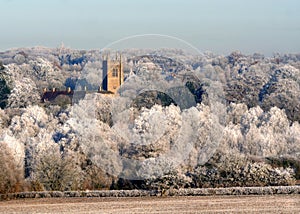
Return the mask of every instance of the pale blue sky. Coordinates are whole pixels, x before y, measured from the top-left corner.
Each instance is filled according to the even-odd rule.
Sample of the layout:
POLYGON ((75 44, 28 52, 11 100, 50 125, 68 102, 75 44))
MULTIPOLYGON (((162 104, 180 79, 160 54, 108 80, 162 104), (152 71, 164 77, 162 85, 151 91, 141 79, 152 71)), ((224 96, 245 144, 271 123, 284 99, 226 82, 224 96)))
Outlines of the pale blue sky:
POLYGON ((174 36, 185 40, 202 51, 210 50, 216 53, 227 54, 235 50, 240 50, 244 53, 258 52, 270 55, 274 52, 289 53, 300 52, 300 0, 294 0, 48 0, 0 0, 0 21, 1 25, 0 36, 0 51, 15 47, 41 46, 56 47, 63 43, 69 47, 79 49, 92 49, 101 48, 109 43, 127 36, 138 34, 164 34, 174 36))

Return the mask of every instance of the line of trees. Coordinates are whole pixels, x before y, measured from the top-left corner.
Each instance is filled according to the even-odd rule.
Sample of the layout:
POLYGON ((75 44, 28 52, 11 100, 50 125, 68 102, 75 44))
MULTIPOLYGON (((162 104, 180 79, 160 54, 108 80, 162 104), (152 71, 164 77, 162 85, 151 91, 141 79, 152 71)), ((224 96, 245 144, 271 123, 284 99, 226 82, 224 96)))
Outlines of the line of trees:
POLYGON ((123 97, 110 97, 99 94, 88 94, 82 101, 65 106, 40 104, 40 94, 43 87, 62 87, 71 78, 88 81, 93 85, 97 84, 96 78, 101 72, 101 61, 98 52, 84 52, 68 50, 37 49, 21 53, 7 52, 0 55, 4 65, 0 65, 0 171, 0 192, 52 190, 118 189, 135 188, 156 189, 197 187, 291 185, 300 179, 300 127, 299 123, 300 107, 299 99, 300 91, 300 57, 296 55, 288 55, 278 56, 280 61, 258 55, 246 56, 236 52, 226 56, 217 56, 210 54, 195 58, 177 52, 172 55, 186 64, 198 78, 188 80, 180 86, 180 73, 176 78, 168 79, 167 73, 147 72, 128 76, 127 83, 122 88, 123 97), (222 93, 214 90, 216 96, 223 96, 225 102, 213 103, 209 89, 213 86, 205 82, 207 78, 218 85, 222 93), (166 96, 151 92, 151 96, 144 96, 143 89, 152 82, 148 78, 155 77, 156 87, 162 90, 166 96), (179 99, 182 94, 189 95, 193 102, 183 102, 179 99), (222 114, 223 118, 215 118, 222 114), (188 90, 181 90, 181 86, 188 90), (165 100, 170 101, 163 105, 165 100))

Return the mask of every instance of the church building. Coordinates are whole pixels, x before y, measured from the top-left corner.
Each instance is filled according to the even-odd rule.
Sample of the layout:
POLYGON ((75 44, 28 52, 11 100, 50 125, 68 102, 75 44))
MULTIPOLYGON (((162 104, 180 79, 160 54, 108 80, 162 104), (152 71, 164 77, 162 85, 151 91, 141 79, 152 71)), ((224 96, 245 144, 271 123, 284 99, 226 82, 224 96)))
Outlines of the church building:
POLYGON ((107 55, 105 59, 103 59, 102 70, 103 68, 102 89, 102 90, 106 91, 111 92, 114 94, 116 93, 119 87, 120 87, 124 80, 124 72, 122 59, 121 55, 117 55, 115 59, 110 59, 109 55, 108 57, 107 55))

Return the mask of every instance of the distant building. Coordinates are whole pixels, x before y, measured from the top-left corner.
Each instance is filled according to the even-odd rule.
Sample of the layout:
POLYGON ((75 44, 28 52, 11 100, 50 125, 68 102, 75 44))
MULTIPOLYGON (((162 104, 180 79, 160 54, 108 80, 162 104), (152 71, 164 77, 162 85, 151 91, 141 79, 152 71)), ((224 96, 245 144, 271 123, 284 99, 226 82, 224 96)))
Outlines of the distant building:
MULTIPOLYGON (((108 96, 116 94, 118 89, 124 81, 124 71, 122 59, 121 54, 114 59, 110 59, 108 55, 103 61, 103 79, 102 84, 97 92, 108 96)), ((87 86, 84 86, 84 90, 79 90, 75 91, 68 88, 65 90, 58 90, 54 88, 52 90, 48 90, 46 87, 43 91, 41 100, 43 103, 46 102, 55 103, 57 96, 68 100, 69 104, 73 99, 73 102, 77 102, 85 97, 86 93, 91 93, 87 90, 87 86)))
POLYGON ((122 56, 120 55, 115 57, 117 58, 113 60, 108 56, 104 59, 103 60, 103 66, 102 64, 103 71, 103 75, 102 90, 106 91, 111 92, 114 94, 116 93, 119 87, 120 87, 124 80, 124 69, 123 67, 122 56))

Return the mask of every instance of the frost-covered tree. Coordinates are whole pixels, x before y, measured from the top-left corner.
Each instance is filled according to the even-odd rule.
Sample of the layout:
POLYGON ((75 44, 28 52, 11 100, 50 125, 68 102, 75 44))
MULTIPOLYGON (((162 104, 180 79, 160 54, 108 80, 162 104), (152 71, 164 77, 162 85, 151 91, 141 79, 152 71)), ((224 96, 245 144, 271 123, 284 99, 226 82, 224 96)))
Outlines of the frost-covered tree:
POLYGON ((77 190, 81 188, 82 184, 83 176, 82 171, 75 158, 70 155, 64 151, 61 150, 60 146, 49 139, 50 140, 37 144, 32 153, 33 157, 30 163, 31 171, 29 179, 33 183, 38 183, 42 185, 43 189, 48 190, 58 190, 62 191, 69 190, 77 190))
POLYGON ((32 75, 35 79, 35 81, 39 84, 39 88, 62 88, 65 80, 63 73, 58 68, 54 66, 54 64, 47 60, 42 58, 37 58, 34 60, 29 61, 30 68, 27 72, 32 75))
POLYGON ((4 78, 0 76, 0 108, 4 109, 7 105, 7 100, 9 96, 11 88, 10 90, 10 88, 7 83, 7 82, 4 78))
POLYGON ((224 130, 224 134, 222 144, 225 148, 227 147, 245 154, 265 157, 268 156, 275 156, 290 155, 294 156, 300 153, 298 145, 299 141, 297 132, 298 126, 298 122, 291 123, 288 119, 285 111, 275 107, 266 112, 263 111, 259 106, 248 110, 241 104, 231 104, 228 110, 228 117, 232 120, 229 122, 224 130))
POLYGON ((31 105, 38 104, 40 101, 40 95, 38 90, 35 84, 32 80, 27 78, 24 78, 19 81, 17 80, 14 82, 15 86, 12 90, 8 98, 7 105, 8 107, 13 108, 23 108, 31 105))
POLYGON ((16 55, 13 57, 14 60, 17 64, 21 64, 25 63, 26 59, 27 58, 23 55, 25 54, 20 54, 20 53, 16 55))
POLYGON ((300 71, 292 66, 286 65, 274 71, 268 83, 263 87, 261 95, 262 105, 264 109, 269 110, 272 106, 276 106, 279 108, 284 109, 289 119, 293 121, 300 121, 299 111, 300 113, 300 71))
POLYGON ((89 62, 87 63, 86 63, 81 73, 81 77, 82 79, 86 79, 88 83, 92 85, 94 88, 98 89, 102 82, 102 64, 99 62, 89 62))

